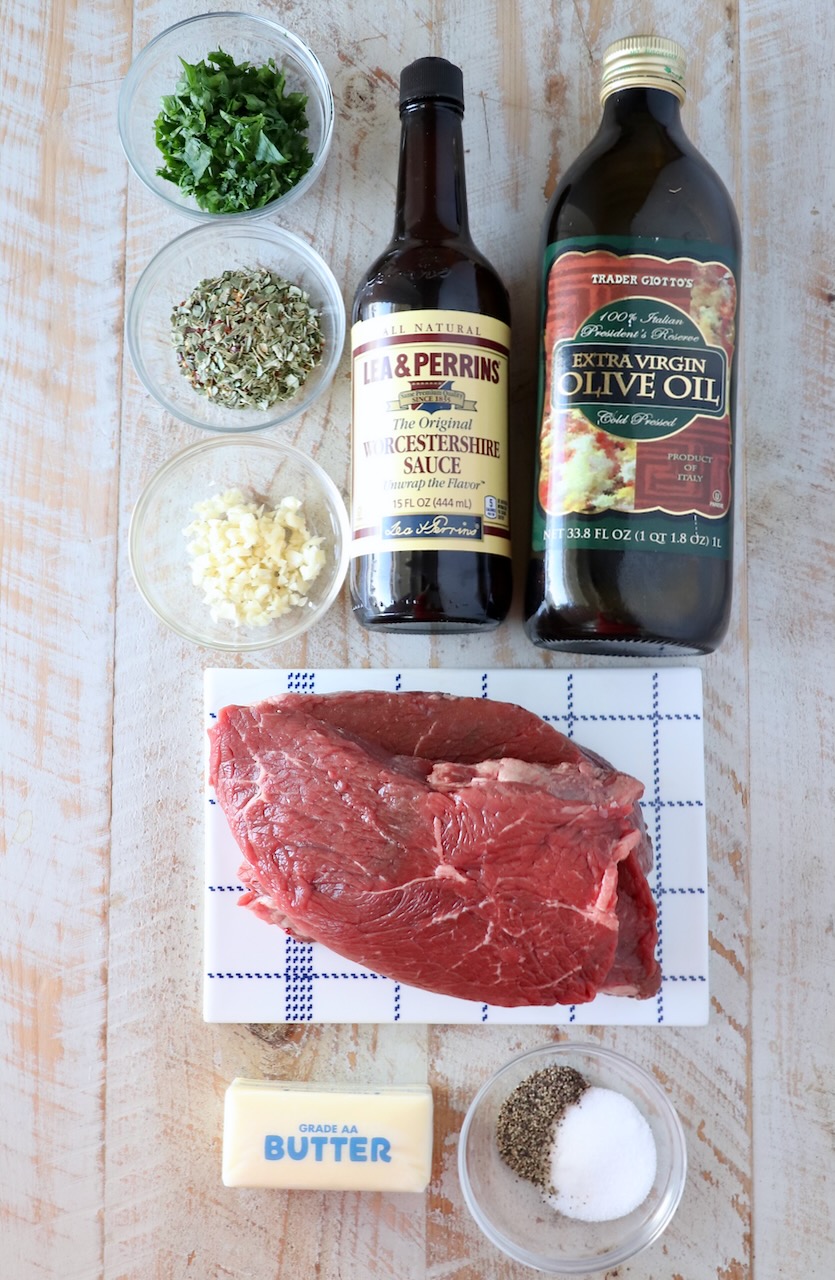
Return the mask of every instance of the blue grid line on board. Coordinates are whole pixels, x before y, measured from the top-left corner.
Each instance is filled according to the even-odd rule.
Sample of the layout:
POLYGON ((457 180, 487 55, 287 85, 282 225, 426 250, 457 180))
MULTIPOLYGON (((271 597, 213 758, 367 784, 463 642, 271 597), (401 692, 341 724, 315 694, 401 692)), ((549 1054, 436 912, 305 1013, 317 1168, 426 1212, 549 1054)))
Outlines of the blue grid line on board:
POLYGON ((644 722, 653 723, 657 721, 701 722, 704 717, 695 713, 666 713, 662 714, 648 713, 610 713, 602 714, 580 713, 571 711, 567 714, 546 714, 541 717, 548 723, 563 721, 596 723, 600 722, 644 722))
POLYGON ((286 976, 285 1003, 285 1021, 295 1021, 297 1012, 297 987, 296 978, 292 971, 292 960, 294 941, 289 935, 285 937, 285 970, 286 976))
POLYGON ((285 1021, 291 1022, 313 1021, 313 944, 298 942, 287 935, 285 946, 286 987, 285 992, 285 1021))
MULTIPOLYGON (((242 980, 265 981, 297 981, 298 970, 262 971, 207 971, 206 979, 217 981, 242 980)), ((320 972, 312 970, 304 975, 305 981, 352 980, 389 981, 376 973, 340 972, 320 972)), ((662 982, 681 983, 706 983, 707 977, 703 974, 663 974, 662 982)), ((394 1021, 401 1019, 402 987, 401 983, 393 983, 394 1001, 394 1021)), ((488 1022, 490 1008, 489 1004, 482 1004, 481 1009, 481 1022, 488 1022)), ((575 1022, 577 1005, 568 1005, 569 1022, 575 1022)), ((312 1014, 305 1018, 299 1017, 288 1018, 287 1021, 308 1021, 312 1019, 312 1014)), ((310 1005, 310 1000, 296 1000, 295 1006, 310 1005)))
POLYGON ((287 692, 311 693, 315 692, 315 672, 304 670, 287 670, 287 692))
POLYGON ((488 698, 488 672, 483 672, 481 676, 481 697, 484 699, 488 698))
POLYGON ((701 800, 695 800, 691 799, 685 800, 668 800, 649 798, 641 800, 641 807, 660 809, 663 808, 680 808, 685 807, 704 808, 704 802, 701 800))
MULTIPOLYGON (((205 974, 207 979, 218 980, 244 979, 261 980, 282 980, 292 982, 298 987, 304 982, 336 980, 341 981, 391 981, 384 976, 371 971, 319 971, 312 968, 308 970, 292 964, 289 968, 275 971, 210 971, 205 974)), ((707 980, 705 974, 677 975, 663 974, 663 981, 694 981, 703 982, 707 980)), ((400 1019, 402 984, 393 983, 394 997, 395 1021, 400 1019)), ((482 1021, 488 1021, 490 1005, 484 1004, 482 1008, 482 1021)), ((574 1020, 577 1005, 569 1005, 570 1021, 574 1020)))
POLYGON ((401 672, 398 671, 395 675, 395 692, 400 692, 402 688, 402 677, 401 672))
POLYGON ((564 718, 566 723, 566 735, 569 739, 573 739, 574 727, 574 679, 573 674, 569 673, 566 680, 567 714, 564 718))

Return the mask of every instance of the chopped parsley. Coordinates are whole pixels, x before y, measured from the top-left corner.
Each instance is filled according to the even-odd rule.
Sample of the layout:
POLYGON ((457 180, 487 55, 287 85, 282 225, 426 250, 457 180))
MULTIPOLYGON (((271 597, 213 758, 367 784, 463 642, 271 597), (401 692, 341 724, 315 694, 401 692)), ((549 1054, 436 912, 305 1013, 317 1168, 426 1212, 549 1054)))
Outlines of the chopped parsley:
POLYGON ((155 125, 155 139, 166 163, 156 174, 176 184, 184 194, 193 196, 201 210, 213 213, 239 213, 259 208, 290 190, 312 166, 313 158, 307 139, 306 94, 285 92, 285 76, 270 57, 265 65, 256 68, 246 61, 239 64, 221 50, 209 53, 206 60, 193 65, 180 59, 184 71, 173 94, 164 96, 155 125))

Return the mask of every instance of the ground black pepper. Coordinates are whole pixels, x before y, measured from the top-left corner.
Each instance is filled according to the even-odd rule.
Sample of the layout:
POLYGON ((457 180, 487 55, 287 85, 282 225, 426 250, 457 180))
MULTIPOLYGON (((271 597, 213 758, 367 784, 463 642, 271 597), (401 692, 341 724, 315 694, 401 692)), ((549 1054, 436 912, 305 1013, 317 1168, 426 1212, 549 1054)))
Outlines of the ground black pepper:
POLYGON ((496 1129, 497 1142, 500 1156, 515 1173, 538 1186, 547 1189, 549 1184, 548 1157, 556 1126, 568 1106, 575 1104, 589 1085, 579 1072, 567 1066, 552 1065, 534 1073, 520 1084, 507 1098, 500 1109, 496 1129))

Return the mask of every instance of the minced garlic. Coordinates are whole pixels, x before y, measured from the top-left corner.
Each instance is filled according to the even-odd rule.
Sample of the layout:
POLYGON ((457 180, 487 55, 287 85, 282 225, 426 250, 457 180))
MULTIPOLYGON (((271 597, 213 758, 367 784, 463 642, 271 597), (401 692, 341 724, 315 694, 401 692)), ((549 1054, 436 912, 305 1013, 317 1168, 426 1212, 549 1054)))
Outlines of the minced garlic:
POLYGON ((231 489, 194 505, 193 510, 197 518, 185 529, 194 585, 201 587, 214 621, 228 620, 237 625, 260 627, 284 615, 293 608, 308 603, 307 593, 326 562, 322 537, 309 535, 299 498, 285 496, 275 509, 246 499, 240 489, 231 489))

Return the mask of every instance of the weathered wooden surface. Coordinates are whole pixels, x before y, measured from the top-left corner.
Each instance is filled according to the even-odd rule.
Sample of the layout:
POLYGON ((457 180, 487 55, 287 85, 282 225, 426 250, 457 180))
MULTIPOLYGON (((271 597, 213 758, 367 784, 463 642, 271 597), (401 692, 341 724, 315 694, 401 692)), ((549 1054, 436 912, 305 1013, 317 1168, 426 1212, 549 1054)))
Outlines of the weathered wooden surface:
MULTIPOLYGON (((463 1205, 455 1172, 455 1137, 469 1098, 493 1065, 551 1035, 539 1028, 207 1027, 200 1021, 200 672, 213 657, 168 634, 144 608, 127 569, 126 527, 140 487, 161 462, 196 435, 167 418, 141 388, 121 349, 124 296, 151 255, 186 226, 129 177, 114 129, 118 87, 132 56, 159 31, 202 5, 11 1, 4 7, 3 108, 3 537, 0 567, 0 633, 6 726, 2 735, 5 909, 0 927, 3 1277, 150 1280, 192 1277, 455 1280, 526 1275, 479 1236, 463 1205), (428 1198, 231 1192, 219 1185, 220 1111, 224 1086, 238 1073, 388 1082, 425 1073, 437 1092, 436 1172, 428 1198)), ((610 38, 649 28, 681 40, 690 54, 687 129, 735 193, 745 240, 741 506, 738 588, 730 638, 704 666, 711 873, 712 1020, 708 1029, 609 1030, 598 1037, 651 1067, 674 1099, 687 1129, 691 1171, 682 1208, 663 1241, 618 1273, 640 1280, 824 1280, 835 1272, 831 1179, 834 1149, 832 976, 835 971, 832 887, 835 682, 831 645, 835 591, 832 313, 834 304, 833 11, 772 0, 634 3, 426 0, 395 12, 368 0, 304 0, 249 10, 277 15, 317 50, 331 78, 339 110, 334 148, 320 183, 285 219, 325 254, 349 301, 356 280, 389 236, 398 134, 396 83, 402 65, 427 51, 457 59, 465 69, 468 181, 473 232, 509 285, 514 309, 518 568, 523 569, 530 467, 538 234, 547 194, 596 126, 599 57, 610 38)), ((519 612, 491 638, 370 638, 351 621, 343 598, 323 625, 265 665, 549 665, 523 638, 519 612)), ((286 432, 347 483, 349 391, 345 359, 328 398, 286 432)))

